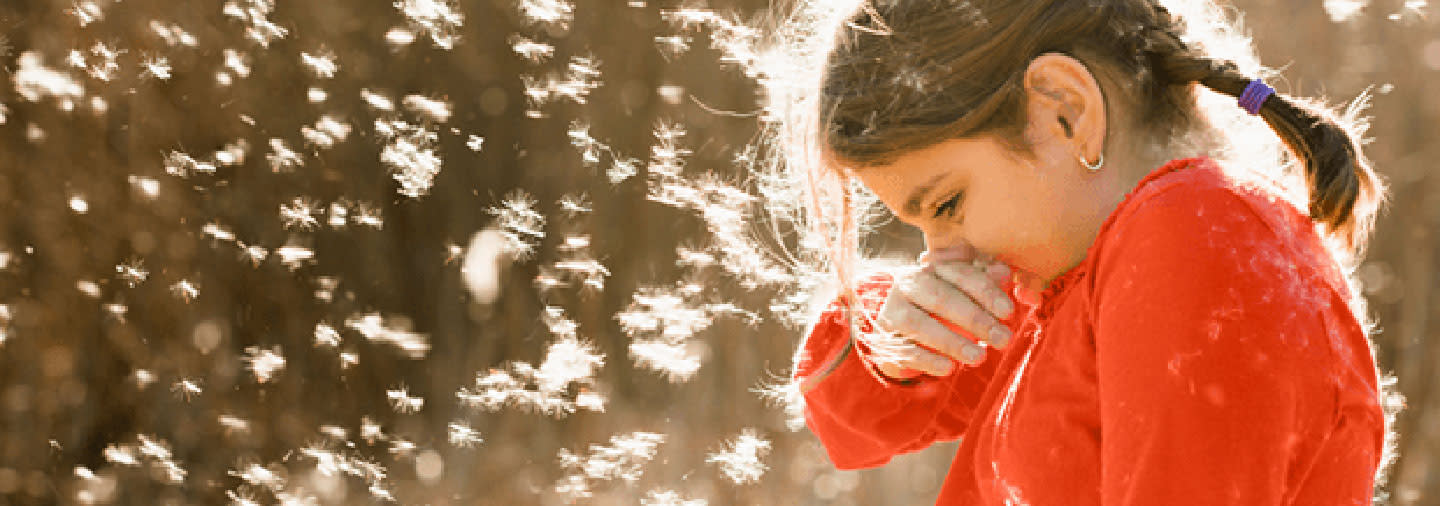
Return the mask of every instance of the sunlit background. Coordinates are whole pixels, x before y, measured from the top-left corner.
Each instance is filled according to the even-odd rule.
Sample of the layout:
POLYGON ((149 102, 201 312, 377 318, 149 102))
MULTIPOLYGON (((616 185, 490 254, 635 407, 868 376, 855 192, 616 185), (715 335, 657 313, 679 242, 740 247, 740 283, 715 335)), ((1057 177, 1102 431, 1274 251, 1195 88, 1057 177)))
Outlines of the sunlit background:
MULTIPOLYGON (((749 171, 761 122, 756 78, 744 56, 773 8, 761 1, 483 0, 320 1, 316 0, 8 0, 0 3, 0 379, 0 503, 254 504, 925 504, 933 501, 955 446, 947 443, 868 472, 837 472, 815 440, 766 391, 785 380, 809 286, 790 266, 758 196, 764 185, 749 171)), ((1375 94, 1369 154, 1394 191, 1360 275, 1380 325, 1378 359, 1408 399, 1398 424, 1400 450, 1382 504, 1440 505, 1440 341, 1428 339, 1440 325, 1440 180, 1433 161, 1440 158, 1440 10, 1423 0, 1252 0, 1234 2, 1267 67, 1284 68, 1281 91, 1345 103, 1370 88, 1375 94)), ((917 237, 891 226, 870 243, 899 254, 918 254, 917 237)))

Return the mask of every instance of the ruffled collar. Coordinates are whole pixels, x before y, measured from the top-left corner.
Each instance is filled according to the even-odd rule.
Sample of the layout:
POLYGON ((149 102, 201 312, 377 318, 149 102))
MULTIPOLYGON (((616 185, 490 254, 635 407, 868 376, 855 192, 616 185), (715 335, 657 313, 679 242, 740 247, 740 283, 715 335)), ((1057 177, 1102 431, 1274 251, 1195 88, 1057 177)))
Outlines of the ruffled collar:
POLYGON ((1215 163, 1210 157, 1201 156, 1192 158, 1175 159, 1154 170, 1139 181, 1124 197, 1102 224, 1084 259, 1050 282, 1040 296, 1040 302, 1035 314, 1041 320, 1049 319, 1061 295, 1087 277, 1099 239, 1107 234, 1122 209, 1126 208, 1141 188, 1166 175, 1176 171, 1194 166, 1215 163))

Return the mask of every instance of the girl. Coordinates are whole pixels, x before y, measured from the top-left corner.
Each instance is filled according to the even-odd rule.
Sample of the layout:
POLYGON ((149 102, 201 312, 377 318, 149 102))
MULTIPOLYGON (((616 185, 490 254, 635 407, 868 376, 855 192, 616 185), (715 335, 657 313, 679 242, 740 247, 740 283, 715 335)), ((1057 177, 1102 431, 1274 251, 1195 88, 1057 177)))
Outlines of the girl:
POLYGON ((1200 13, 1187 20, 1153 0, 874 0, 848 9, 822 0, 800 7, 786 32, 818 62, 811 84, 770 91, 788 113, 779 125, 790 168, 808 170, 812 211, 831 240, 832 264, 847 290, 815 322, 797 356, 795 377, 805 395, 805 419, 839 469, 869 468, 942 440, 962 440, 936 502, 965 505, 1369 504, 1386 447, 1386 421, 1362 303, 1347 274, 1361 255, 1385 187, 1363 157, 1352 122, 1317 104, 1278 94, 1240 66, 1252 57, 1208 50, 1194 34, 1229 30, 1208 2, 1170 3, 1200 13), (856 233, 847 181, 858 181, 898 219, 922 231, 929 251, 917 269, 852 282, 856 233), (1208 154, 1237 153, 1236 140, 1216 128, 1201 87, 1230 97, 1227 108, 1263 119, 1293 157, 1294 173, 1280 163, 1222 164, 1208 154), (1304 211, 1289 200, 1298 188, 1304 211))

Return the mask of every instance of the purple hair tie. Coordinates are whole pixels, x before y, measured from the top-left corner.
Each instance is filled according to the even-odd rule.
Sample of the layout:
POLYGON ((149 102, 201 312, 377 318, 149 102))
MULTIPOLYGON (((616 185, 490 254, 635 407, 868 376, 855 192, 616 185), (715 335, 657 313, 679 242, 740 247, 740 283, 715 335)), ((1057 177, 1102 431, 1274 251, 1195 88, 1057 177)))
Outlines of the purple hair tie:
POLYGON ((1274 89, 1267 85, 1259 79, 1255 79, 1248 84, 1238 100, 1240 106, 1252 115, 1258 115, 1261 107, 1268 98, 1275 93, 1274 89))

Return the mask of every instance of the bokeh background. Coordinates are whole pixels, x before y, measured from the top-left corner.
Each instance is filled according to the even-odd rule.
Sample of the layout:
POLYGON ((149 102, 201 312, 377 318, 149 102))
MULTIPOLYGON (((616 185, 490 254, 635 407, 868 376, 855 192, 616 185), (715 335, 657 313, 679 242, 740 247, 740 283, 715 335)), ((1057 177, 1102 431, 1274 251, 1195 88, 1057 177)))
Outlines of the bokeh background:
MULTIPOLYGON (((729 22, 762 19, 770 6, 760 1, 489 0, 370 2, 277 0, 11 0, 0 3, 0 353, 0 503, 211 504, 229 502, 496 504, 929 504, 937 492, 954 445, 946 443, 872 471, 835 472, 814 439, 760 392, 784 379, 801 332, 776 304, 795 288, 725 266, 748 259, 726 239, 766 236, 756 201, 726 200, 725 188, 754 189, 744 169, 759 127, 756 82, 711 44, 748 36, 729 22), (675 363, 640 360, 631 345, 660 332, 675 363), (524 383, 526 364, 542 367, 549 357, 564 380, 544 388, 524 383), (480 394, 506 394, 533 396, 486 408, 480 394), (566 355, 554 343, 589 342, 588 352, 566 355), (685 23, 680 6, 715 12, 685 23), (675 319, 650 327, 625 315, 675 319), (543 398, 556 402, 549 413, 530 407, 543 398), (476 380, 515 379, 520 386, 476 380)), ((1254 37, 1265 65, 1284 69, 1281 91, 1342 101, 1375 90, 1369 157, 1391 184, 1392 197, 1360 275, 1381 329, 1375 338, 1382 370, 1393 371, 1408 402, 1398 422, 1400 453, 1387 487, 1390 505, 1440 505, 1440 340, 1431 339, 1440 325, 1439 239, 1440 9, 1423 0, 1248 0, 1230 3, 1254 37)), ((918 237, 893 227, 881 231, 884 250, 918 254, 918 237)))

